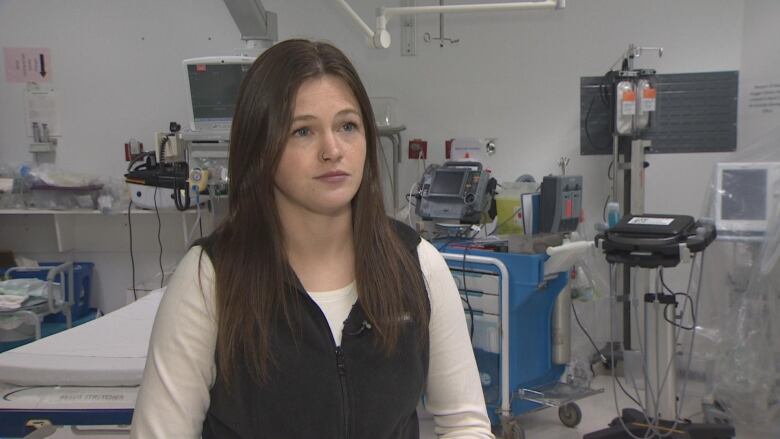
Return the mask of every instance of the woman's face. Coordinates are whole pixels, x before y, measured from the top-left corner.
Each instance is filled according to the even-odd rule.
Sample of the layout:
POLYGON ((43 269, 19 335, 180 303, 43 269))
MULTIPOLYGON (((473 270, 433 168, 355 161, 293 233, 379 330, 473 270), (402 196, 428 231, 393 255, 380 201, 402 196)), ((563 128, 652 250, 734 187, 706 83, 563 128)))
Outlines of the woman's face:
POLYGON ((292 125, 275 176, 275 200, 280 212, 301 213, 307 212, 325 215, 335 215, 348 210, 361 182, 366 154, 366 140, 360 107, 350 88, 339 77, 324 75, 304 82, 297 92, 294 104, 292 125))

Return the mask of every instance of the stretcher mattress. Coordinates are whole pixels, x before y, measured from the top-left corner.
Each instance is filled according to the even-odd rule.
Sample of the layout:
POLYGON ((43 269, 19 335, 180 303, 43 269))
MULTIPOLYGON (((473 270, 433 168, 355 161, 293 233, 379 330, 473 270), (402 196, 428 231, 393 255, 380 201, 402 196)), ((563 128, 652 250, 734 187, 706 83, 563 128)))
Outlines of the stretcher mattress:
POLYGON ((154 318, 164 290, 159 289, 133 303, 95 320, 4 353, 0 354, 0 383, 18 386, 138 386, 141 382, 154 318))

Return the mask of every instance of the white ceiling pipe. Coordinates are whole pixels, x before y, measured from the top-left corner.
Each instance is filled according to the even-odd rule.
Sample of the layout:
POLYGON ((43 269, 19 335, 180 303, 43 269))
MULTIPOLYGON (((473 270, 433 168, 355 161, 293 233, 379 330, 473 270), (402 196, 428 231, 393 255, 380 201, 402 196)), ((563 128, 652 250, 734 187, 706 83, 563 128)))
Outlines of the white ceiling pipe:
POLYGON ((504 11, 534 9, 559 9, 565 7, 565 0, 548 0, 541 2, 525 2, 503 3, 479 4, 451 5, 399 7, 379 8, 377 16, 377 26, 373 41, 374 48, 389 48, 391 39, 390 35, 386 28, 389 18, 393 16, 425 14, 426 13, 456 13, 490 11, 504 11))
POLYGON ((367 35, 370 45, 376 47, 373 42, 375 35, 374 31, 366 24, 363 20, 350 6, 345 0, 337 0, 353 20, 363 31, 367 35))
POLYGON ((454 13, 488 11, 504 11, 530 9, 560 9, 565 8, 565 0, 548 0, 540 2, 526 2, 456 5, 422 6, 379 8, 377 12, 375 33, 349 5, 345 0, 337 0, 353 19, 363 30, 369 38, 369 44, 375 48, 389 48, 391 41, 390 35, 387 29, 388 19, 393 16, 410 15, 429 13, 454 13))
POLYGON ((431 13, 451 13, 466 12, 489 11, 502 11, 528 9, 553 9, 565 7, 565 0, 547 0, 540 2, 524 2, 502 3, 476 4, 423 6, 395 7, 380 8, 380 14, 390 17, 392 16, 431 13))

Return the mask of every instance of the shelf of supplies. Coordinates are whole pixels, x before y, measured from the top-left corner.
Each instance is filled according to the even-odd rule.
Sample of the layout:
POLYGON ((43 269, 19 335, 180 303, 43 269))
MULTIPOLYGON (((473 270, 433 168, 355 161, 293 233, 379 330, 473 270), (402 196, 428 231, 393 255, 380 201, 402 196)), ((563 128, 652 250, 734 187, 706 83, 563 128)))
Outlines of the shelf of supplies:
MULTIPOLYGON (((127 209, 120 211, 112 211, 105 213, 99 210, 91 209, 78 209, 62 210, 40 209, 0 209, 0 215, 37 215, 41 214, 58 215, 127 215, 127 209)), ((181 211, 174 209, 159 209, 159 214, 166 214, 181 213, 190 214, 197 213, 197 209, 191 208, 185 211, 181 211)), ((132 210, 132 214, 156 214, 155 210, 149 210, 136 208, 132 210)), ((205 210, 205 207, 200 208, 205 210)))
POLYGON ((32 209, 0 209, 0 215, 16 215, 39 214, 97 214, 102 213, 98 210, 84 209, 62 210, 32 209))

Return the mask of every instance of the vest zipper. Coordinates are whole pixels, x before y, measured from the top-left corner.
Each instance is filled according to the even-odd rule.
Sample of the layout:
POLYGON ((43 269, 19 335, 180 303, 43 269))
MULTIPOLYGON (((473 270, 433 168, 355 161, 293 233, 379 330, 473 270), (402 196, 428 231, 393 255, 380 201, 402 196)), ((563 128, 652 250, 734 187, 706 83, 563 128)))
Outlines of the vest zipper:
MULTIPOLYGON (((325 316, 319 307, 300 285, 296 289, 301 293, 306 301, 312 306, 319 321, 322 329, 327 335, 335 349, 337 370, 340 382, 343 418, 344 439, 349 439, 349 407, 346 376, 346 368, 343 348, 337 345, 325 316)), ((349 319, 355 307, 354 304, 347 319, 349 319)))
POLYGON ((349 436, 349 405, 347 400, 346 383, 346 369, 342 347, 337 346, 335 350, 337 363, 337 367, 341 386, 342 409, 344 425, 344 438, 347 439, 349 436))

